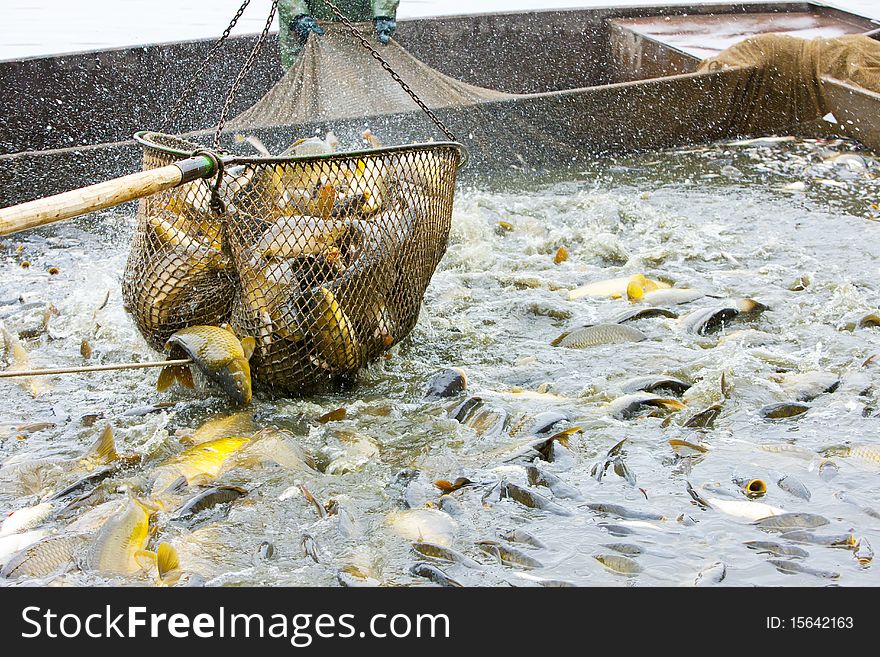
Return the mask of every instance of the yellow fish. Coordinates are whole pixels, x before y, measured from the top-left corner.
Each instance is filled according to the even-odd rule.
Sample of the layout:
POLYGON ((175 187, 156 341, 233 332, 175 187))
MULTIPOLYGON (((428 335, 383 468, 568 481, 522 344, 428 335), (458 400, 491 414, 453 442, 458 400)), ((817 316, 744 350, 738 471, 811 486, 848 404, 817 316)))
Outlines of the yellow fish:
POLYGON ((332 292, 322 286, 317 289, 314 310, 314 327, 316 331, 316 345, 327 365, 331 368, 337 370, 353 369, 357 367, 359 359, 359 346, 351 323, 332 292))
MULTIPOLYGON (((165 348, 173 359, 188 357, 192 359, 194 364, 210 379, 219 385, 225 393, 241 404, 248 404, 252 398, 251 375, 248 361, 254 350, 255 342, 252 337, 246 337, 240 341, 231 330, 224 326, 193 326, 175 332, 166 343, 165 348)), ((192 379, 187 366, 166 366, 161 372, 156 386, 160 392, 168 389, 175 380, 188 387, 192 387, 192 379)))
POLYGON ((86 557, 86 567, 106 574, 129 575, 143 569, 139 560, 143 557, 150 537, 150 520, 158 508, 132 496, 124 509, 105 523, 98 532, 94 542, 86 557))
POLYGON ((221 473, 229 460, 245 445, 250 442, 250 438, 235 436, 231 436, 202 443, 187 449, 167 461, 158 467, 155 472, 156 476, 153 486, 153 491, 158 494, 164 491, 179 478, 184 477, 188 484, 199 483, 215 478, 221 473))
POLYGON ((615 278, 596 282, 581 286, 569 292, 569 300, 574 300, 586 297, 599 297, 622 298, 632 293, 636 293, 639 288, 646 291, 669 288, 669 284, 660 281, 649 279, 641 273, 630 276, 615 278))

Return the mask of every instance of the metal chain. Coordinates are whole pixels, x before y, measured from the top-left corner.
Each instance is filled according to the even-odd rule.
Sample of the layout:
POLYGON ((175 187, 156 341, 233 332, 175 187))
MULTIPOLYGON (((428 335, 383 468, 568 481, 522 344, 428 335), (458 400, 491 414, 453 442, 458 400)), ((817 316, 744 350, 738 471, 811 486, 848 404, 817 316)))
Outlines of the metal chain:
POLYGON ((242 4, 220 37, 216 40, 203 60, 200 66, 193 75, 173 106, 164 116, 160 128, 161 132, 167 130, 169 124, 172 119, 176 117, 185 100, 190 97, 194 88, 209 64, 212 60, 219 49, 224 43, 252 0, 244 0, 242 4))
POLYGON ((219 148, 220 138, 224 127, 227 120, 229 111, 243 79, 252 66, 267 37, 272 25, 277 8, 279 0, 273 0, 268 18, 263 30, 243 66, 236 77, 228 92, 221 112, 219 121, 215 131, 213 145, 215 149, 219 148))
POLYGON ((458 141, 455 135, 449 129, 418 96, 381 55, 369 42, 364 36, 342 13, 331 0, 324 0, 324 4, 330 7, 337 18, 342 22, 370 53, 381 65, 383 69, 389 73, 394 81, 400 86, 445 135, 451 141, 458 141))

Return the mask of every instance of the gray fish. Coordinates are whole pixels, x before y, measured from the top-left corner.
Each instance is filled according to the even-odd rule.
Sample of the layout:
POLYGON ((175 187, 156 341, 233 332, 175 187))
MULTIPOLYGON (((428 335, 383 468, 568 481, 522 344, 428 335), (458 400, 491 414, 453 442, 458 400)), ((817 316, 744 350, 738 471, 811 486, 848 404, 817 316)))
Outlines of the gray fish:
POLYGON ((772 531, 785 531, 799 529, 815 528, 829 524, 829 520, 822 516, 816 514, 806 513, 785 513, 757 520, 753 524, 762 529, 772 531))
POLYGON ((534 486, 544 486, 550 489, 554 496, 560 498, 577 500, 581 499, 581 495, 578 490, 562 481, 557 475, 542 470, 533 465, 526 466, 526 471, 529 483, 534 486))
POLYGON ((572 515, 572 512, 564 507, 537 493, 512 483, 506 481, 501 483, 500 490, 501 497, 512 499, 521 504, 529 508, 544 510, 559 515, 567 516, 572 515))
POLYGON ((836 572, 820 570, 809 567, 799 562, 786 560, 770 559, 768 563, 772 564, 778 571, 787 574, 806 574, 825 579, 838 579, 841 575, 836 572))
POLYGON ((21 577, 45 577, 66 566, 76 565, 81 557, 81 553, 92 538, 89 534, 60 534, 43 538, 10 557, 0 572, 0 576, 10 579, 21 577))
POLYGON ((613 543, 609 544, 603 544, 600 546, 609 549, 627 556, 633 557, 645 554, 646 550, 641 546, 629 543, 613 543))
POLYGON ((684 329, 689 332, 699 335, 705 335, 719 330, 730 324, 732 320, 741 313, 738 309, 731 307, 712 307, 696 310, 681 318, 679 321, 684 329))
POLYGON ((56 500, 64 498, 77 493, 83 493, 88 488, 92 488, 97 484, 114 473, 118 469, 115 464, 100 467, 62 489, 50 497, 49 500, 56 500))
POLYGON ((415 552, 425 557, 436 559, 452 563, 456 563, 469 568, 478 569, 483 568, 479 563, 455 549, 433 543, 425 542, 414 542, 411 547, 415 552))
POLYGON ((554 346, 569 348, 586 348, 604 345, 643 341, 648 337, 639 330, 618 324, 600 324, 592 326, 585 327, 563 334, 551 343, 554 346))
POLYGON ((608 570, 617 574, 625 575, 629 576, 639 574, 644 570, 642 566, 633 559, 618 554, 616 555, 600 554, 593 557, 608 570))
POLYGON ((809 501, 811 498, 811 494, 809 490, 801 481, 789 475, 785 475, 776 481, 779 488, 796 497, 809 501))
POLYGON ((614 400, 608 407, 611 415, 617 419, 625 420, 631 418, 648 407, 675 410, 681 410, 685 407, 683 403, 677 399, 661 397, 652 393, 644 392, 636 393, 625 395, 614 400))
POLYGON ((605 503, 586 503, 584 506, 595 512, 613 515, 626 519, 652 520, 661 521, 668 519, 663 515, 651 512, 632 510, 617 504, 605 503))
POLYGON ((796 402, 782 402, 768 405, 763 407, 759 410, 759 414, 766 419, 773 420, 790 418, 799 416, 808 411, 810 407, 804 403, 796 402))
POLYGON ((178 511, 173 520, 183 520, 188 519, 203 511, 218 505, 232 502, 247 494, 247 490, 243 488, 235 486, 218 486, 209 488, 189 499, 178 511))
POLYGON ((724 580, 726 576, 726 565, 722 562, 716 562, 701 570, 696 576, 694 582, 694 587, 704 587, 713 586, 724 580))
POLYGON ((546 548, 546 546, 542 541, 526 531, 519 529, 514 529, 502 534, 502 538, 510 542, 521 543, 542 549, 546 548))
POLYGON ((442 587, 462 587, 463 585, 450 577, 437 567, 431 564, 421 562, 415 564, 410 568, 410 572, 416 576, 426 578, 442 587))
POLYGON ((697 413, 686 420, 682 425, 688 428, 711 428, 715 420, 721 413, 722 408, 720 404, 715 404, 697 413))
POLYGON ((625 322, 657 317, 664 317, 674 319, 679 317, 678 313, 661 307, 639 307, 635 306, 615 316, 608 322, 620 324, 625 322))
POLYGON ((495 541, 488 540, 478 542, 478 548, 498 559, 502 564, 521 567, 527 569, 542 568, 543 564, 524 552, 515 548, 509 547, 495 541))
POLYGON ((605 530, 611 535, 620 537, 625 536, 629 536, 637 533, 634 529, 625 526, 612 523, 598 523, 598 526, 605 530))
POLYGON ((873 518, 880 520, 880 513, 872 507, 857 498, 853 498, 850 494, 844 491, 838 491, 835 495, 836 498, 844 502, 855 506, 863 513, 873 518))
POLYGON ((783 390, 796 401, 803 402, 810 402, 821 394, 834 392, 841 384, 841 379, 831 372, 808 372, 806 373, 791 373, 780 375, 778 379, 783 390))
POLYGON ((780 535, 780 538, 793 542, 819 545, 827 547, 833 547, 849 549, 855 545, 856 539, 852 533, 836 534, 815 534, 817 533, 802 530, 786 531, 780 535))
POLYGON ((257 553, 260 559, 264 560, 268 560, 272 559, 275 555, 276 550, 275 549, 274 544, 268 541, 264 541, 258 546, 257 553))
POLYGON ((748 541, 744 544, 749 548, 761 553, 766 553, 780 557, 784 557, 805 558, 809 556, 809 552, 796 546, 791 546, 769 541, 748 541))
POLYGON ((462 423, 477 409, 483 405, 483 399, 477 396, 471 396, 451 407, 448 413, 449 417, 457 421, 462 423))
POLYGON ((682 394, 690 388, 691 384, 682 381, 673 377, 649 375, 630 379, 621 384, 621 391, 628 394, 638 392, 656 393, 663 391, 678 395, 682 394))
POLYGON ((561 422, 565 422, 570 420, 570 414, 558 411, 547 411, 538 414, 533 417, 528 417, 521 421, 516 428, 511 430, 511 435, 516 436, 539 436, 553 430, 555 426, 561 422))
POLYGON ((451 397, 461 392, 467 388, 467 378, 464 372, 458 368, 448 368, 435 373, 428 382, 425 398, 428 400, 436 400, 451 397))
POLYGON ((315 563, 319 563, 320 547, 314 537, 310 534, 304 533, 301 541, 301 545, 304 555, 310 557, 315 563))

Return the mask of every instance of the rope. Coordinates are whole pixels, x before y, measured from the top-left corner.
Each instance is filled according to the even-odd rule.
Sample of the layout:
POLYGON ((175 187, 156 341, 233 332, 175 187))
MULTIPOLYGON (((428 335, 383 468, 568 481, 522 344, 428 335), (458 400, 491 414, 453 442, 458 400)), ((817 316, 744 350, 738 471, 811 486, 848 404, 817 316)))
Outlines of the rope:
POLYGON ((229 111, 243 79, 252 66, 268 35, 276 12, 279 0, 273 0, 268 18, 261 34, 251 51, 247 59, 235 79, 227 94, 221 113, 219 121, 215 131, 213 145, 214 149, 219 148, 220 137, 228 117, 229 111))
POLYGON ((12 372, 0 372, 0 378, 8 378, 63 374, 89 372, 123 370, 185 365, 192 364, 192 360, 188 358, 175 360, 114 364, 65 368, 39 369, 18 371, 12 372))
POLYGON ((411 98, 445 135, 451 141, 458 141, 455 135, 448 128, 418 96, 382 56, 377 49, 372 46, 367 39, 342 13, 331 0, 324 0, 325 4, 332 10, 335 15, 350 31, 370 53, 372 57, 378 61, 384 70, 390 74, 392 78, 411 98))
POLYGON ((177 101, 167 113, 163 116, 160 131, 166 131, 171 120, 176 117, 185 100, 190 97, 197 81, 199 80, 219 49, 227 39, 240 18, 252 0, 244 0, 237 12, 223 33, 212 46, 199 67, 190 79, 183 91, 178 97, 177 101))

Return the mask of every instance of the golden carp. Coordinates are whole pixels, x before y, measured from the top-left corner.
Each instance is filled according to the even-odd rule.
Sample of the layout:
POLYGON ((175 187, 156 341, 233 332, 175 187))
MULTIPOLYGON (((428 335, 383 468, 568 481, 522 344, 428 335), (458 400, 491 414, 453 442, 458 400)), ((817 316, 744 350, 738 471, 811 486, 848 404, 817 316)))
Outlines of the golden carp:
POLYGON ((667 283, 660 281, 649 279, 642 274, 637 274, 630 276, 622 277, 600 281, 582 286, 570 291, 568 297, 570 301, 586 297, 600 297, 621 298, 626 296, 631 285, 636 285, 645 290, 656 290, 672 287, 667 283))
POLYGON ((132 495, 124 509, 105 523, 98 532, 85 558, 85 564, 87 568, 106 574, 129 575, 143 569, 138 557, 142 557, 150 537, 150 521, 157 509, 132 495))
POLYGON ((226 415, 215 416, 207 420, 194 431, 184 430, 178 430, 180 442, 190 445, 197 445, 217 439, 240 435, 248 435, 254 432, 256 427, 252 413, 248 411, 241 411, 226 415))
POLYGON ((319 354, 326 366, 335 370, 346 370, 355 369, 359 362, 360 348, 352 324, 332 292, 322 285, 313 294, 311 315, 313 320, 311 328, 319 354))
POLYGON ((160 465, 154 472, 156 476, 153 486, 154 494, 160 494, 171 484, 180 477, 185 478, 188 484, 200 483, 217 477, 224 469, 227 463, 242 447, 250 442, 251 438, 239 437, 226 437, 203 443, 187 449, 160 465))
MULTIPOLYGON (((190 357, 195 365, 211 380, 218 384, 224 392, 240 404, 246 404, 250 402, 252 395, 250 369, 248 361, 254 350, 254 339, 250 337, 243 338, 241 342, 229 328, 210 326, 192 326, 176 332, 166 342, 165 348, 172 358, 190 357)), ((176 380, 181 382, 181 373, 189 366, 169 366, 162 369, 157 384, 158 391, 164 391, 176 380)), ((183 386, 189 382, 183 374, 183 386)))

